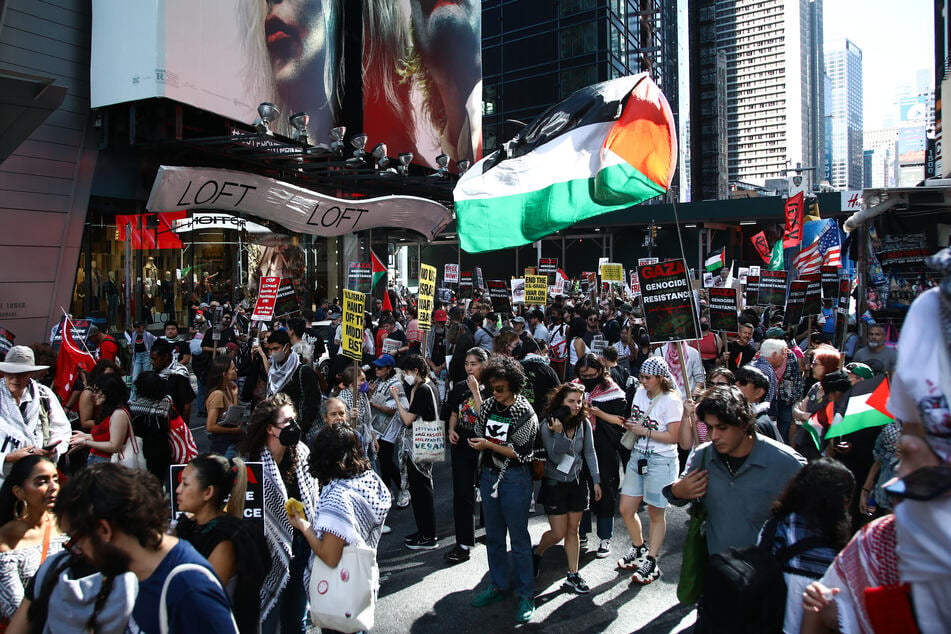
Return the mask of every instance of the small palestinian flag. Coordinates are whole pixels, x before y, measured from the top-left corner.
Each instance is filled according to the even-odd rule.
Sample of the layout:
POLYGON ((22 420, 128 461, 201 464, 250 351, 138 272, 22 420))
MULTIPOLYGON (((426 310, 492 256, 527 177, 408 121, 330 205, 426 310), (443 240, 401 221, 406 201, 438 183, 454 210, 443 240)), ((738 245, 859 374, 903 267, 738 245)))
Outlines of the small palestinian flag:
POLYGON ((371 288, 375 288, 379 281, 386 276, 387 268, 377 256, 371 250, 371 267, 372 275, 371 288))
POLYGON ((667 100, 646 72, 585 87, 544 112, 510 141, 469 169, 457 182, 454 195, 460 245, 468 253, 477 253, 527 244, 593 216, 625 209, 668 191, 677 161, 676 126, 667 100))
POLYGON ((709 254, 705 261, 705 270, 709 272, 715 272, 724 267, 726 262, 725 257, 725 250, 721 248, 709 254))
POLYGON ((835 402, 830 402, 822 409, 817 412, 803 424, 803 428, 807 431, 815 444, 818 451, 822 452, 822 443, 826 436, 826 430, 841 421, 842 415, 835 411, 835 402))
MULTIPOLYGON (((886 425, 894 420, 893 415, 888 411, 886 406, 890 391, 888 379, 884 378, 871 393, 857 394, 852 394, 849 399, 845 413, 840 422, 833 424, 825 434, 826 438, 836 437, 848 434, 867 428, 886 425)), ((856 384, 853 388, 853 392, 867 382, 871 383, 874 380, 866 380, 856 384)))

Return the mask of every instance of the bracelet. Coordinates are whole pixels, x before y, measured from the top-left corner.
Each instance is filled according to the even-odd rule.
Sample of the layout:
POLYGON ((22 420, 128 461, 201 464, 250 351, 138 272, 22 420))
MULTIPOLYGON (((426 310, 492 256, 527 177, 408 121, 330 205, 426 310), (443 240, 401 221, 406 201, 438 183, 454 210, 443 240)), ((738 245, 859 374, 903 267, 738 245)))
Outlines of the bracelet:
POLYGON ((862 491, 866 493, 872 493, 872 490, 870 489, 863 488, 862 491))

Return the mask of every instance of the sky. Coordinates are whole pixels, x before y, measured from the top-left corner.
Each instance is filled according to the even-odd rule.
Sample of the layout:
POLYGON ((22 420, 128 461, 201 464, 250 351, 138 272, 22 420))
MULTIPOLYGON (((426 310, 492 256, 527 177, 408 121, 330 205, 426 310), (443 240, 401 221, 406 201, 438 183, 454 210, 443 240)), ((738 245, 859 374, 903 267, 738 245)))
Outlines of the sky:
POLYGON ((863 51, 864 124, 866 129, 880 127, 893 108, 894 96, 901 84, 915 84, 917 70, 928 69, 928 75, 933 84, 934 48, 934 3, 929 0, 824 0, 825 51, 835 46, 843 48, 847 37, 863 51))

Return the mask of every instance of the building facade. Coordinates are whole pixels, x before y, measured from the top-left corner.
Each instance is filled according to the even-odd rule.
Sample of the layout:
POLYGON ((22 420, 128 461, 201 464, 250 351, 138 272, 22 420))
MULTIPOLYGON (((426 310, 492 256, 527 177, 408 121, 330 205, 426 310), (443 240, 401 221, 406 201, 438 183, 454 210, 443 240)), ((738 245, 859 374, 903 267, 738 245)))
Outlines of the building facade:
POLYGON ((827 49, 824 68, 831 81, 831 130, 830 147, 831 163, 829 171, 831 186, 836 189, 860 189, 863 185, 863 150, 863 81, 862 50, 849 40, 845 40, 844 46, 827 49))

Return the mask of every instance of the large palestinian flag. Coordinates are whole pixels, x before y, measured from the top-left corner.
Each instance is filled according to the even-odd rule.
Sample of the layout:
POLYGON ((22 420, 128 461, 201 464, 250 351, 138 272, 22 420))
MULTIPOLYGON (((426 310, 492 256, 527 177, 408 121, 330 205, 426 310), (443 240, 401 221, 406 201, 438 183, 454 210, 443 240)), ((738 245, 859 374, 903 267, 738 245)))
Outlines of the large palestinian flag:
POLYGON ((454 191, 457 230, 463 250, 474 253, 528 244, 582 220, 608 212, 624 209, 667 192, 676 166, 677 146, 673 117, 667 99, 646 73, 585 87, 544 112, 503 147, 481 160, 461 177, 454 191))

